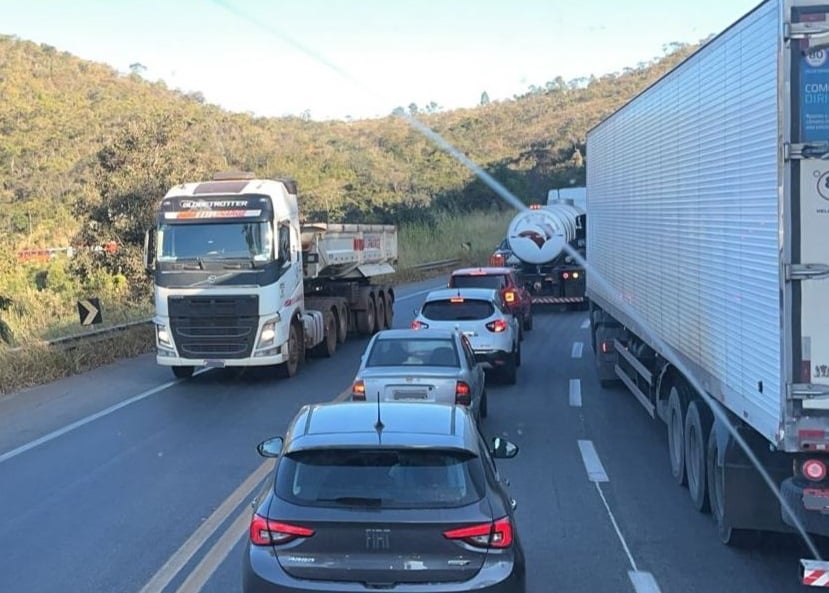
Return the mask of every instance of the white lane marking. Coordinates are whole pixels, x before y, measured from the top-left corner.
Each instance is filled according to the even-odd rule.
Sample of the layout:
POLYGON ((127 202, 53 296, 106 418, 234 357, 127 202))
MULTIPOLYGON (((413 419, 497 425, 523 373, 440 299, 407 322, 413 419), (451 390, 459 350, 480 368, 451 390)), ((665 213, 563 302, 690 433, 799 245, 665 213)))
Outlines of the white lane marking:
POLYGON ((609 482, 609 479, 595 449, 592 441, 588 440, 579 440, 578 444, 585 468, 589 479, 594 482, 609 482))
POLYGON ((651 573, 639 571, 629 571, 629 577, 635 589, 636 593, 662 593, 655 579, 651 573))
POLYGON ((583 351, 583 342, 573 342, 571 354, 572 358, 581 358, 583 351))
POLYGON ((585 319, 582 323, 580 327, 583 329, 586 329, 590 327, 590 319, 585 319))
POLYGON ((634 571, 638 572, 638 569, 629 547, 614 516, 606 499, 599 483, 595 482, 596 487, 602 501, 610 519, 613 527, 622 546, 630 564, 634 571))
POLYGON ((246 511, 241 513, 215 544, 210 549, 177 590, 176 593, 198 593, 217 569, 227 557, 232 549, 239 541, 246 532, 246 527, 250 521, 251 514, 246 511))
MULTIPOLYGON (((4 462, 32 449, 55 439, 83 426, 151 396, 187 380, 181 379, 168 382, 148 390, 96 413, 81 419, 66 426, 0 455, 0 463, 4 462)), ((193 376, 206 372, 211 369, 205 369, 195 372, 193 376)))
POLYGON ((246 478, 243 482, 194 532, 142 588, 139 593, 158 593, 164 590, 182 569, 206 542, 225 521, 244 499, 248 498, 271 471, 273 466, 272 460, 267 460, 246 478))
POLYGON ((580 379, 570 379, 569 384, 569 402, 571 407, 581 407, 582 405, 581 386, 580 379))

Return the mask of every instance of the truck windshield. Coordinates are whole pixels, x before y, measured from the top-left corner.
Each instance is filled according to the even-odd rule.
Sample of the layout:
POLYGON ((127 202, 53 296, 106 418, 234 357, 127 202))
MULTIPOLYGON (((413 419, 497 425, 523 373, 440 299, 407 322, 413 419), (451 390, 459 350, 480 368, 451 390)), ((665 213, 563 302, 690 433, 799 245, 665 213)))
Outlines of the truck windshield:
POLYGON ((173 261, 185 259, 245 259, 262 262, 271 260, 273 239, 271 228, 268 222, 236 222, 232 223, 188 224, 162 224, 159 228, 158 244, 159 248, 158 261, 173 261))

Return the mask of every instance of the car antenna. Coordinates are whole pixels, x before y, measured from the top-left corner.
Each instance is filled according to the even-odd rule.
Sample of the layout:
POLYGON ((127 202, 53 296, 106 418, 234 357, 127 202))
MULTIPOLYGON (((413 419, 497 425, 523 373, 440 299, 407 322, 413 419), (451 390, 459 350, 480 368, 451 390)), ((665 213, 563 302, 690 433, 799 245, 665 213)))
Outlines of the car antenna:
POLYGON ((374 426, 378 433, 378 437, 382 431, 384 426, 381 419, 380 398, 380 393, 378 389, 377 396, 377 420, 374 426))

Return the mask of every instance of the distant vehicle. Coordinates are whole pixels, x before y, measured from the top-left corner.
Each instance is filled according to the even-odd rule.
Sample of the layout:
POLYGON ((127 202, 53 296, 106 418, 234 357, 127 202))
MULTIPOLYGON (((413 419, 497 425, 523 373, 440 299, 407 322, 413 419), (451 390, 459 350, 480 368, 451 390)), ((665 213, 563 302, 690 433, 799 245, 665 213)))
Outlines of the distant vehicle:
POLYGON ((499 436, 486 443, 465 407, 423 403, 378 404, 373 401, 365 403, 344 402, 303 406, 291 424, 285 438, 275 437, 258 444, 260 455, 277 459, 273 480, 256 500, 243 561, 243 593, 331 591, 361 593, 371 590, 434 592, 526 593, 525 558, 514 518, 515 501, 509 497, 493 459, 515 457, 519 447, 499 436))
POLYGON ((415 401, 467 406, 476 418, 485 418, 487 414, 487 399, 483 367, 477 360, 468 338, 458 331, 434 329, 399 329, 383 331, 375 335, 367 346, 352 386, 352 401, 370 401, 378 397, 383 401, 415 401))
POLYGON ((518 318, 522 336, 524 330, 531 331, 533 326, 532 309, 532 298, 519 276, 519 272, 514 268, 500 266, 502 267, 485 267, 457 269, 451 273, 449 281, 449 288, 489 288, 500 290, 507 306, 513 314, 518 318))
POLYGON ((428 294, 421 309, 415 312, 416 317, 412 324, 412 329, 432 328, 437 329, 457 329, 467 336, 478 360, 501 374, 508 384, 515 384, 517 376, 517 368, 521 363, 520 329, 517 318, 509 311, 501 292, 493 289, 470 288, 464 289, 459 288, 451 289, 434 290, 428 294))
POLYGON ((157 364, 171 367, 176 378, 189 378, 197 367, 239 367, 277 365, 283 376, 293 377, 307 353, 331 357, 350 331, 368 335, 392 326, 394 293, 390 286, 371 283, 375 277, 393 272, 397 256, 397 227, 387 225, 300 223, 296 182, 290 179, 256 179, 251 173, 231 172, 216 174, 212 180, 182 184, 171 188, 158 206, 156 226, 145 238, 145 263, 154 283, 157 364))
POLYGON ((586 308, 587 304, 585 293, 586 274, 584 268, 563 248, 567 245, 584 257, 585 253, 586 212, 581 208, 576 206, 569 200, 550 201, 546 206, 535 205, 515 215, 510 224, 506 237, 491 256, 489 262, 491 266, 510 266, 519 270, 524 284, 530 293, 533 304, 565 304, 577 308, 586 308))
MULTIPOLYGON (((829 104, 826 100, 826 42, 827 6, 800 0, 768 0, 755 7, 587 133, 588 261, 598 274, 588 277, 592 339, 599 378, 604 383, 621 382, 653 418, 666 423, 666 451, 673 479, 686 488, 693 507, 713 514, 720 541, 731 546, 750 543, 758 531, 792 532, 798 523, 809 533, 829 537, 829 229, 829 175, 827 171, 829 104), (776 484, 785 506, 768 485, 776 484), (734 56, 752 56, 734 65, 734 56)), ((829 562, 801 559, 802 584, 823 586, 829 562)), ((662 461, 655 450, 646 459, 662 461)))

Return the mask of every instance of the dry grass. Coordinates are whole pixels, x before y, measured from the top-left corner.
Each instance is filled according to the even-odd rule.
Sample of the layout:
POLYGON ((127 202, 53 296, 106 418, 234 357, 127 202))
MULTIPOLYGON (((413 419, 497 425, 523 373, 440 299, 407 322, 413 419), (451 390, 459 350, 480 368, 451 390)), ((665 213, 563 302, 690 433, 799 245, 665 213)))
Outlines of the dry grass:
MULTIPOLYGON (((154 336, 152 326, 140 326, 125 330, 109 337, 92 341, 79 341, 71 348, 51 347, 31 341, 22 343, 21 347, 13 350, 0 348, 0 395, 74 375, 119 360, 152 351, 154 347, 154 336)), ((387 279, 395 284, 417 281, 445 274, 448 269, 426 270, 411 269, 416 265, 439 260, 460 259, 463 265, 482 265, 505 234, 512 213, 471 213, 461 218, 441 217, 435 226, 414 225, 400 228, 398 272, 387 279)), ((146 306, 104 310, 106 325, 80 329, 77 318, 72 319, 73 307, 68 308, 64 305, 60 308, 44 308, 34 317, 9 318, 14 330, 29 329, 28 335, 37 336, 41 339, 52 339, 150 317, 153 312, 146 306)))

